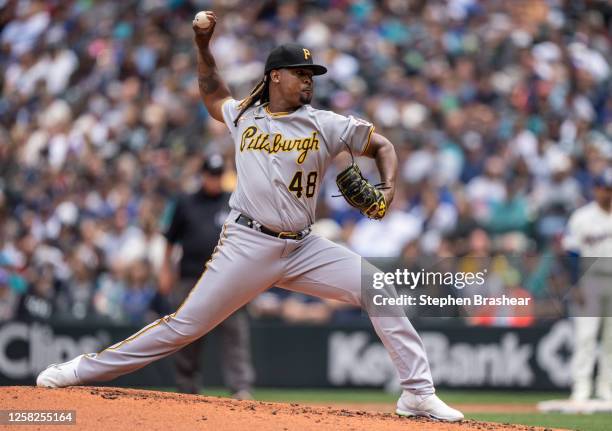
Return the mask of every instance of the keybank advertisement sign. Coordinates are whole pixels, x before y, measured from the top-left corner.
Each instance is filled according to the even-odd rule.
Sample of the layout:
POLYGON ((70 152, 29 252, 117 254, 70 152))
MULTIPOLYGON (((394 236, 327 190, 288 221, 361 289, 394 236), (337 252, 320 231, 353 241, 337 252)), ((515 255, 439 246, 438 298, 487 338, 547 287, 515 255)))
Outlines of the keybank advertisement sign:
MULTIPOLYGON (((451 326, 447 327, 416 325, 425 345, 436 385, 440 387, 542 389, 568 388, 570 381, 570 359, 572 348, 572 326, 570 321, 558 321, 546 326, 516 329, 451 326)), ((252 322, 252 351, 258 386, 307 387, 385 387, 389 389, 399 389, 398 377, 388 354, 371 327, 366 324, 357 327, 337 326, 289 326, 273 323, 252 322)), ((82 353, 99 351, 111 344, 126 338, 141 328, 132 326, 101 326, 86 322, 78 325, 16 322, 0 323, 0 385, 33 384, 36 375, 49 364, 66 361, 82 353)), ((115 386, 173 386, 173 361, 165 359, 134 373, 108 383, 115 386)), ((222 386, 221 371, 215 360, 220 349, 214 336, 206 341, 202 358, 205 384, 222 386)))
MULTIPOLYGON (((573 342, 571 321, 563 320, 546 327, 538 327, 516 330, 500 328, 442 328, 435 330, 419 329, 425 346, 436 385, 442 387, 487 387, 552 389, 569 387, 571 382, 570 365, 573 342)), ((399 389, 399 379, 389 356, 382 344, 368 331, 349 332, 345 331, 333 331, 329 337, 328 380, 335 386, 383 386, 391 390, 399 389)))

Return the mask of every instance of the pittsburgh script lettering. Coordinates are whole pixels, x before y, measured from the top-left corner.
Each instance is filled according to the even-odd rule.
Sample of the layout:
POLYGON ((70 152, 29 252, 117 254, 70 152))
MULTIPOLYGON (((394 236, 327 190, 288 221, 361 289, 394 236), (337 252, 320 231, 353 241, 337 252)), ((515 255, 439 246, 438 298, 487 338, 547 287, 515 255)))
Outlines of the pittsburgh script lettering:
POLYGON ((299 155, 296 162, 301 165, 305 160, 310 150, 319 151, 319 141, 317 138, 317 131, 313 131, 310 136, 301 138, 287 139, 281 134, 276 134, 272 135, 262 132, 255 126, 249 126, 242 134, 240 149, 241 152, 245 150, 258 150, 267 152, 269 154, 274 154, 280 152, 287 152, 298 151, 299 155))

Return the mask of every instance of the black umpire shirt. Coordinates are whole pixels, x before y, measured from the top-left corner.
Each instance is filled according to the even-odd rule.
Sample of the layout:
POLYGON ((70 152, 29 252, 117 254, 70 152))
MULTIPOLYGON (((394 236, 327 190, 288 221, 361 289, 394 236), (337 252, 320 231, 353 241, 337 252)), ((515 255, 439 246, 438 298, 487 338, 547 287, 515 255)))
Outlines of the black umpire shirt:
POLYGON ((172 244, 182 244, 183 253, 180 263, 180 274, 182 278, 196 278, 200 276, 218 241, 222 226, 229 212, 229 203, 230 193, 224 193, 214 196, 210 196, 201 189, 193 194, 180 196, 177 201, 169 227, 165 235, 167 240, 172 244))

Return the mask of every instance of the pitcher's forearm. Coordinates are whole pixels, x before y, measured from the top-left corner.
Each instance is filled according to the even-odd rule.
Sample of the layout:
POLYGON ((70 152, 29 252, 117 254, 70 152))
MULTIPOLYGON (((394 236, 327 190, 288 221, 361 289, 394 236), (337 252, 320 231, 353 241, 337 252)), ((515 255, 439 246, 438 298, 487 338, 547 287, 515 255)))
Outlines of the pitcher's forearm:
POLYGON ((227 86, 220 76, 213 56, 208 47, 203 48, 198 45, 198 64, 197 68, 198 72, 198 84, 201 97, 206 106, 210 111, 214 102, 225 99, 231 95, 227 86))
POLYGON ((392 143, 385 137, 377 133, 373 133, 370 142, 364 155, 374 159, 378 168, 381 180, 385 188, 383 191, 388 205, 393 201, 395 192, 396 178, 398 167, 398 158, 392 143))
POLYGON ((194 31, 194 41, 196 46, 197 58, 198 85, 201 98, 205 105, 211 117, 219 121, 223 122, 222 104, 224 100, 231 96, 229 89, 218 72, 215 60, 210 50, 210 42, 217 22, 217 18, 213 11, 205 11, 206 17, 211 24, 207 27, 203 28, 199 27, 197 22, 194 20, 192 27, 194 31))
POLYGON ((381 177, 381 182, 384 182, 386 186, 391 187, 395 186, 398 164, 397 156, 394 148, 390 141, 380 134, 374 133, 372 137, 371 148, 373 150, 371 156, 374 158, 381 177))
POLYGON ((395 187, 397 168, 397 158, 394 150, 392 146, 386 146, 381 148, 377 152, 376 163, 380 174, 381 180, 387 187, 395 187))

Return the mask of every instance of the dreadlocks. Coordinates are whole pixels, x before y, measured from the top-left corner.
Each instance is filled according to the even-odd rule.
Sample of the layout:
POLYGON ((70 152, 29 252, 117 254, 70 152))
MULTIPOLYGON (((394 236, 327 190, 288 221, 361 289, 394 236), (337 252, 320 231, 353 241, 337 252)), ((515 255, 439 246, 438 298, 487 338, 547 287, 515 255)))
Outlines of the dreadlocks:
POLYGON ((245 111, 249 108, 257 103, 261 104, 269 102, 269 82, 268 75, 265 75, 259 83, 253 88, 248 97, 247 97, 240 102, 238 106, 240 108, 240 112, 234 121, 234 126, 237 127, 238 121, 245 111))

